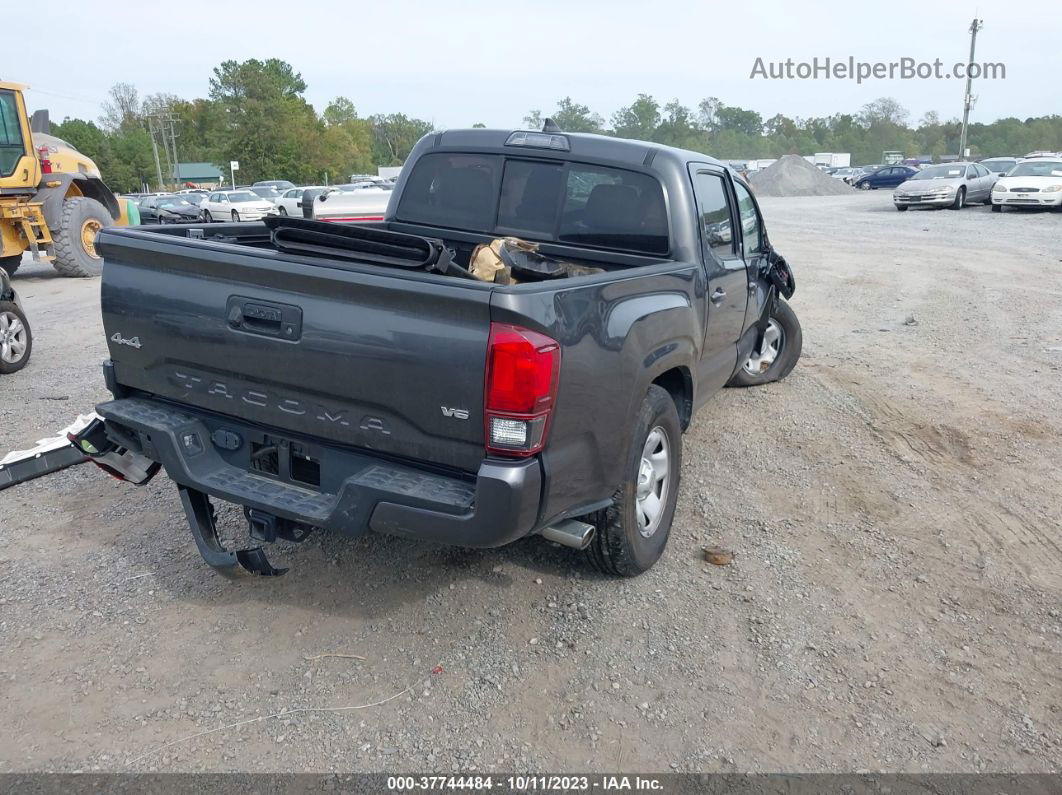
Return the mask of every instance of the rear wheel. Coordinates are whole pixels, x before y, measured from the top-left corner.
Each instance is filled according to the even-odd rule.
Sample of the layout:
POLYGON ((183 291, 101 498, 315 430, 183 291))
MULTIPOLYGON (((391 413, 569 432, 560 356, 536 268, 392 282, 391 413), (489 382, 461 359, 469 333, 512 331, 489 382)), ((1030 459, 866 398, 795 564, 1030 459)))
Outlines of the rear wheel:
POLYGON ((765 384, 785 378, 795 366, 801 354, 802 348, 802 330, 797 316, 786 301, 777 298, 759 349, 754 351, 728 382, 728 386, 753 386, 765 384))
POLYGON ((113 220, 105 207, 98 201, 85 197, 74 197, 64 200, 59 230, 53 230, 55 258, 53 266, 61 275, 71 277, 86 277, 97 276, 102 272, 103 260, 95 245, 96 236, 101 229, 113 225, 113 220))
POLYGON ((32 348, 32 339, 30 327, 21 309, 14 302, 2 301, 0 305, 0 374, 10 374, 22 369, 28 362, 32 348))
POLYGON ((668 540, 677 501, 681 467, 682 437, 677 408, 670 394, 660 386, 652 385, 642 403, 635 421, 623 482, 614 496, 612 506, 594 515, 595 533, 585 554, 596 568, 610 575, 632 577, 647 571, 661 556, 668 540))
POLYGON ((0 268, 7 272, 10 277, 12 275, 17 271, 20 266, 22 257, 21 255, 14 255, 16 256, 0 257, 0 268))

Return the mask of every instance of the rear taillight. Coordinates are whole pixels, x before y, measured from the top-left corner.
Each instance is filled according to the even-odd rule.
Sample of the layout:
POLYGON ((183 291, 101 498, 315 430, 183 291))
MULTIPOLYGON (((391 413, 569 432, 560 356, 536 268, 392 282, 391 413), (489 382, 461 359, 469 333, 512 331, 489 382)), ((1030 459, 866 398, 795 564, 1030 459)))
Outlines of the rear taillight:
POLYGON ((39 159, 41 166, 41 170, 43 174, 48 174, 52 173, 52 166, 49 155, 51 154, 48 146, 42 146, 38 148, 39 159))
POLYGON ((511 325, 491 323, 485 384, 485 430, 487 453, 521 457, 533 455, 541 450, 546 442, 552 409, 555 402, 560 368, 560 346, 556 341, 540 333, 511 325))

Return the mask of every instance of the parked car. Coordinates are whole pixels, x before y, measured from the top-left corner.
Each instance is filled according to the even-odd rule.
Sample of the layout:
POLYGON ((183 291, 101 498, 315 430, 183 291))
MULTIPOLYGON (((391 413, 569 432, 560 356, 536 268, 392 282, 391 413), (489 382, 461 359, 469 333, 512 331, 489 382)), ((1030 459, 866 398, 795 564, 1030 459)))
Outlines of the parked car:
POLYGON ((883 166, 857 178, 852 183, 854 187, 865 190, 894 187, 899 185, 919 172, 911 167, 899 165, 883 166))
POLYGON ((319 220, 352 223, 382 221, 392 194, 392 190, 371 186, 361 187, 345 190, 341 187, 325 191, 314 198, 311 217, 319 220))
POLYGON ((274 201, 278 214, 282 216, 295 216, 299 217, 303 216, 303 196, 307 190, 318 190, 320 193, 329 188, 322 186, 305 186, 290 189, 282 193, 280 197, 274 201))
POLYGON ((32 333, 20 300, 11 283, 11 278, 5 269, 0 268, 0 374, 11 374, 25 367, 29 360, 32 350, 32 333))
POLYGON ((862 170, 858 168, 848 167, 841 167, 833 169, 830 173, 830 176, 843 181, 848 184, 851 184, 851 181, 857 178, 863 174, 862 170))
POLYGON ((252 193, 269 202, 275 206, 277 200, 281 197, 282 193, 273 186, 254 186, 249 189, 252 193))
POLYGON ((201 212, 197 195, 163 195, 143 198, 138 204, 141 224, 174 223, 198 223, 201 219, 201 212))
POLYGON ((976 202, 987 204, 991 203, 991 190, 998 177, 980 163, 958 162, 947 164, 930 166, 916 173, 908 180, 898 186, 893 194, 894 205, 898 211, 905 211, 912 206, 948 206, 954 209, 961 209, 965 204, 976 202))
POLYGON ((275 188, 279 193, 296 187, 293 183, 287 180, 265 180, 253 183, 252 188, 263 187, 270 187, 275 188))
POLYGON ((206 222, 219 221, 230 221, 234 222, 259 220, 264 217, 275 213, 275 206, 267 200, 250 191, 224 191, 209 194, 200 205, 201 218, 206 222))
POLYGON ((432 133, 413 147, 382 223, 325 231, 275 218, 273 241, 255 228, 231 228, 225 241, 197 239, 172 226, 141 233, 110 226, 100 233, 99 248, 122 269, 104 268, 100 303, 110 357, 103 374, 114 399, 96 407, 103 420, 85 434, 148 462, 136 482, 161 464, 177 487, 196 544, 208 563, 230 574, 241 567, 257 574, 277 574, 260 546, 232 552, 221 544, 210 499, 242 504, 256 543, 303 539, 316 527, 354 536, 372 531, 468 547, 497 547, 535 533, 588 554, 589 562, 611 575, 634 576, 651 568, 665 550, 680 491, 683 436, 694 412, 724 385, 756 386, 784 378, 801 355, 802 329, 788 301, 795 286, 787 263, 771 246, 755 196, 723 163, 705 155, 650 143, 589 135, 472 129, 432 133), (512 259, 525 281, 482 281, 469 270, 474 248, 481 256, 517 233, 542 256, 512 259))
POLYGON ((1019 162, 1019 158, 1013 157, 998 157, 994 158, 988 158, 978 161, 991 172, 1000 175, 1006 174, 1011 169, 1019 162))
POLYGON ((1039 207, 1057 210, 1062 209, 1062 156, 1025 159, 1020 162, 1004 176, 1000 177, 993 188, 991 196, 993 212, 1002 212, 1005 207, 1039 207))
POLYGON ((330 190, 334 187, 324 186, 316 186, 303 189, 301 202, 301 214, 306 218, 313 218, 314 201, 320 195, 330 190))

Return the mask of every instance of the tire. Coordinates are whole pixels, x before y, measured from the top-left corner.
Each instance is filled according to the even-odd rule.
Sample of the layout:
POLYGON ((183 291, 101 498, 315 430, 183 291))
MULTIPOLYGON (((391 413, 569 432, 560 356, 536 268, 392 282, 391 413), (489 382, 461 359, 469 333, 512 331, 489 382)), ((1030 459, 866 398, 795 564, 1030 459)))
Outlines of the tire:
POLYGON ((858 184, 858 188, 862 190, 871 190, 872 188, 869 182, 863 182, 858 184))
POLYGON ((231 214, 231 218, 232 222, 236 223, 240 222, 240 217, 238 211, 232 209, 231 214))
POLYGON ((802 349, 802 331, 798 318, 788 303, 777 297, 774 312, 770 318, 770 325, 765 336, 765 343, 772 343, 771 337, 772 331, 776 333, 777 346, 773 356, 764 351, 759 355, 755 354, 740 366, 726 386, 744 387, 761 385, 783 379, 792 371, 800 357, 802 349))
POLYGON ((204 209, 202 213, 203 221, 206 223, 213 223, 213 218, 209 210, 204 209))
POLYGON ((955 200, 949 207, 949 209, 956 210, 961 210, 965 203, 966 190, 964 186, 958 189, 955 200))
POLYGON ((636 416, 623 481, 613 498, 613 505, 589 518, 597 528, 585 553, 590 563, 601 572, 614 576, 634 577, 650 569, 661 556, 667 543, 676 507, 681 476, 682 432, 675 402, 667 391, 656 385, 651 385, 636 416), (646 500, 651 493, 655 500, 657 511, 652 522, 646 521, 645 502, 639 502, 639 475, 644 475, 643 487, 647 482, 646 500), (666 474, 661 481, 652 481, 657 471, 647 458, 643 465, 643 456, 651 447, 658 457, 662 453, 666 474))
POLYGON ((32 350, 32 333, 25 315, 15 303, 7 301, 0 301, 0 374, 10 374, 22 369, 28 363, 32 350))
POLYGON ((58 230, 52 230, 55 255, 53 266, 57 272, 66 277, 91 277, 101 275, 104 259, 95 251, 93 238, 99 229, 113 225, 113 220, 104 206, 96 200, 84 197, 74 197, 64 200, 62 207, 62 216, 58 230))
POLYGON ((17 256, 0 257, 0 269, 3 269, 9 276, 13 276, 20 266, 21 265, 22 255, 15 255, 17 256))
POLYGON ((905 212, 909 209, 909 205, 894 205, 897 211, 901 212, 905 212))
POLYGON ((999 204, 992 204, 991 208, 992 212, 1001 213, 1003 210, 1003 206, 999 204))
POLYGON ((286 217, 288 214, 286 209, 284 206, 280 206, 278 210, 278 215, 286 217))

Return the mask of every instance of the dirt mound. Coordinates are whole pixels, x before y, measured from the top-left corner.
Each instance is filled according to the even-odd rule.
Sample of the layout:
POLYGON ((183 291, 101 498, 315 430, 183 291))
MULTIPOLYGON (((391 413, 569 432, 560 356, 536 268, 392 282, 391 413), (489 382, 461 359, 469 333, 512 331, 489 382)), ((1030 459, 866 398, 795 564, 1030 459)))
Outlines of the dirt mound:
POLYGON ((853 189, 841 180, 831 177, 798 155, 785 155, 767 168, 750 176, 750 181, 757 194, 763 196, 787 197, 798 196, 825 196, 851 193, 853 189))

